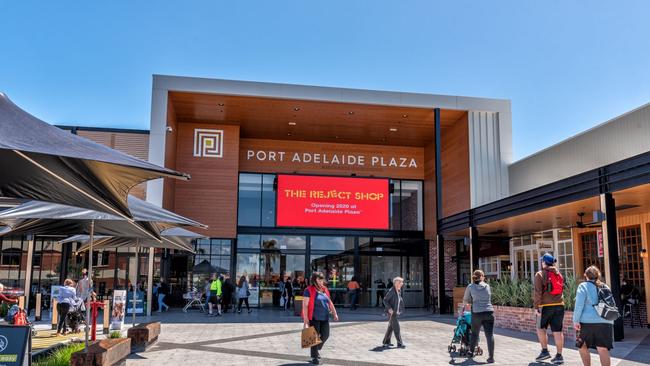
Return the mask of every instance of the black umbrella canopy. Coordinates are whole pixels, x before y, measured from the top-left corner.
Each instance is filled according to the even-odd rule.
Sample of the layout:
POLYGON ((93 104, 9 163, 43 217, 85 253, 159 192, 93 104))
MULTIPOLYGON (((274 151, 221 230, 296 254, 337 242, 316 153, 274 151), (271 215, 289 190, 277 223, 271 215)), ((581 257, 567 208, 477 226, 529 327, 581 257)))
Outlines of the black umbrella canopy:
POLYGON ((150 180, 165 177, 183 179, 189 179, 189 175, 184 174, 147 162, 62 130, 36 118, 17 106, 4 94, 0 92, 0 173, 0 197, 22 198, 64 204, 112 213, 120 216, 131 217, 127 202, 128 191, 137 184, 150 180))
POLYGON ((129 196, 128 201, 135 221, 128 220, 123 217, 103 212, 54 203, 38 201, 28 201, 11 208, 0 211, 0 235, 27 233, 37 235, 55 234, 66 235, 72 235, 90 232, 91 221, 94 221, 94 234, 102 235, 137 238, 152 238, 148 233, 152 231, 156 234, 154 238, 158 239, 160 234, 180 226, 203 228, 208 227, 200 223, 167 210, 133 196, 129 196), (149 230, 144 231, 143 226, 149 230))
MULTIPOLYGON (((161 234, 163 240, 159 241, 143 238, 138 238, 114 236, 94 236, 93 250, 100 250, 127 247, 150 247, 166 249, 176 249, 194 253, 191 243, 193 239, 205 238, 205 236, 179 227, 164 230, 161 234)), ((76 251, 81 252, 89 250, 90 244, 90 237, 87 235, 77 235, 61 240, 60 243, 81 242, 82 246, 76 251)))

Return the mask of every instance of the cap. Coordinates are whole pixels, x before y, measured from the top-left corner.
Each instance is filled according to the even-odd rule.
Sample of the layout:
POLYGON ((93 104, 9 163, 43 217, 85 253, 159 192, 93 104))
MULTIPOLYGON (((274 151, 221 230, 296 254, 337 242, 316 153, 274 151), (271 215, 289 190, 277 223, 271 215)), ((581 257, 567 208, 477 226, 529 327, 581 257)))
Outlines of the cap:
POLYGON ((552 265, 557 261, 550 253, 546 253, 542 256, 541 260, 548 265, 552 265))

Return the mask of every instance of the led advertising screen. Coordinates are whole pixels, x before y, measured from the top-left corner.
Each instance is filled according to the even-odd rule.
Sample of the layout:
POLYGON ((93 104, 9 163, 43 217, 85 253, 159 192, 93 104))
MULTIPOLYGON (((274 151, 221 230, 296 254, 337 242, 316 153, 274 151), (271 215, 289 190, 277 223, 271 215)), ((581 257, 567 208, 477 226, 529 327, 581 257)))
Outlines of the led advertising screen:
POLYGON ((277 182, 277 226, 290 227, 330 228, 349 229, 388 229, 389 221, 389 183, 388 179, 335 177, 288 175, 278 175, 277 182))

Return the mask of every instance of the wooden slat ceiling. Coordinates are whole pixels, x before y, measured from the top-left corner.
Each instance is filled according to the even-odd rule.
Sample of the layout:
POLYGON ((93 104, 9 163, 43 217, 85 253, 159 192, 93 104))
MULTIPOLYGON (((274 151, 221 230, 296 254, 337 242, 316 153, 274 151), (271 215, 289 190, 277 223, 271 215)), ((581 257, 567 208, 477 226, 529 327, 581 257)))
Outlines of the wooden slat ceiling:
MULTIPOLYGON (((583 222, 588 223, 592 221, 593 211, 600 210, 600 198, 597 196, 590 198, 561 205, 501 220, 479 226, 479 235, 513 236, 556 228, 560 228, 574 226, 579 219, 578 212, 584 212, 583 222)), ((650 183, 613 193, 616 207, 617 218, 650 212, 650 183)))
MULTIPOLYGON (((356 104, 238 96, 179 92, 170 92, 169 99, 173 105, 178 122, 215 123, 241 125, 241 138, 257 138, 345 143, 375 144, 423 147, 432 142, 434 130, 433 126, 434 116, 433 109, 386 106, 382 105, 356 104)), ((464 118, 467 112, 454 110, 441 110, 441 123, 443 128, 464 118)))

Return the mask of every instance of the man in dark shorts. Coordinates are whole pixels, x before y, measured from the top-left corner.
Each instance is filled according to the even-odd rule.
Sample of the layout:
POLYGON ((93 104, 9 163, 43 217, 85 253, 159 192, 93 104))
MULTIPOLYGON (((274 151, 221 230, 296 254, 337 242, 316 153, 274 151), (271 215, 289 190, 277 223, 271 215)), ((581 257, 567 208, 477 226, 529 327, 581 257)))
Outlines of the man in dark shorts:
POLYGON ((534 279, 534 307, 537 312, 536 316, 537 322, 537 335, 542 348, 541 353, 536 357, 536 361, 542 361, 550 358, 551 356, 548 350, 548 343, 547 328, 550 326, 556 344, 557 352, 551 362, 555 364, 564 364, 562 353, 564 340, 563 332, 564 310, 563 296, 560 288, 553 291, 552 279, 559 275, 560 276, 558 269, 554 266, 556 260, 551 254, 547 253, 541 258, 542 270, 536 273, 534 279))

